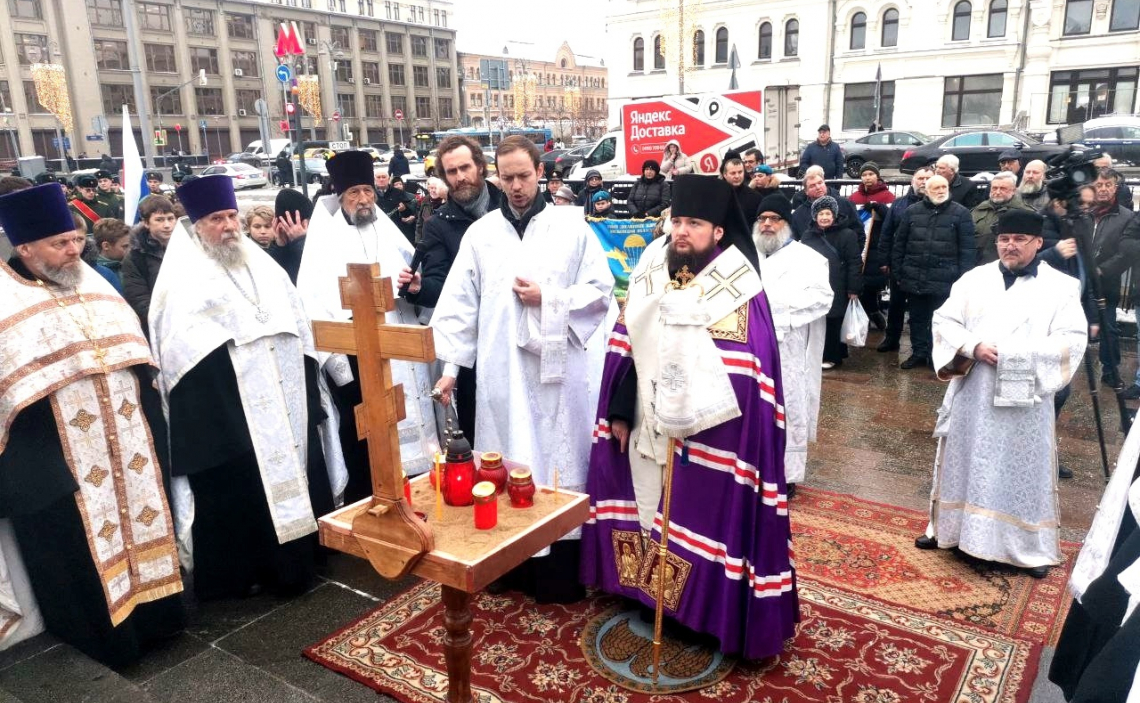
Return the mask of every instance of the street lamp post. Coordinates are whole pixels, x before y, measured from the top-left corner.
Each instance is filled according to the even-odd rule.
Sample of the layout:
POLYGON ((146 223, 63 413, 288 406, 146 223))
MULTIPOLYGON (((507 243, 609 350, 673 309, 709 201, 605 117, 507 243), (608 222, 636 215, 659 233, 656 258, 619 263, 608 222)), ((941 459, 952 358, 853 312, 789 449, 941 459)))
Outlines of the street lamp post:
MULTIPOLYGON (((200 86, 206 86, 208 82, 205 71, 205 69, 200 69, 198 75, 156 96, 154 103, 156 121, 159 129, 163 129, 162 112, 162 102, 167 96, 171 95, 182 88, 197 80, 200 86)), ((178 129, 179 151, 182 150, 180 131, 178 129)))
POLYGON ((337 73, 338 61, 344 59, 345 55, 338 42, 331 42, 327 40, 321 40, 322 50, 318 53, 327 53, 330 57, 329 65, 331 73, 334 106, 335 112, 341 116, 341 120, 333 120, 336 124, 335 129, 337 140, 343 141, 343 123, 344 116, 341 108, 340 97, 338 90, 338 78, 337 73))

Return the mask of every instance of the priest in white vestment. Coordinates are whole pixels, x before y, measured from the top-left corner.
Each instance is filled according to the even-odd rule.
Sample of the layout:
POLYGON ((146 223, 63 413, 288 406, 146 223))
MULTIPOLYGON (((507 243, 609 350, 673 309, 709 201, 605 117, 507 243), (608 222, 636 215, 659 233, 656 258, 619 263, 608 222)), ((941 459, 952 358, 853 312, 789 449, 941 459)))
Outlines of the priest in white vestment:
POLYGON ((1080 303, 1078 281, 1035 259, 1042 242, 1043 217, 1030 211, 1010 211, 999 218, 997 237, 1000 260, 968 271, 953 286, 948 301, 934 313, 934 365, 940 377, 953 377, 938 415, 935 433, 939 440, 932 491, 931 521, 926 534, 916 539, 916 546, 926 549, 955 547, 978 558, 1020 567, 1036 578, 1045 578, 1049 567, 1060 563, 1053 395, 1067 384, 1080 363, 1087 343, 1087 322, 1080 303))
MULTIPOLYGON (((379 263, 381 276, 390 277, 395 295, 397 274, 410 263, 415 252, 408 240, 377 207, 371 156, 365 152, 350 151, 339 153, 327 162, 335 195, 321 197, 314 209, 296 283, 308 315, 313 320, 351 321, 351 311, 342 307, 338 279, 347 276, 348 263, 379 263)), ((436 376, 432 365, 395 360, 391 362, 393 383, 402 384, 405 396, 405 417, 398 425, 402 466, 409 477, 429 470, 440 444, 431 392, 436 376)), ((366 442, 358 438, 353 412, 362 399, 353 356, 319 353, 323 369, 332 380, 341 418, 341 439, 349 475, 344 501, 351 502, 373 494, 366 442)), ((385 316, 389 324, 419 324, 414 306, 402 298, 397 298, 396 308, 385 316)))
POLYGON ((765 197, 757 210, 753 233, 760 259, 760 272, 771 309, 780 355, 786 419, 785 474, 788 498, 795 496, 796 485, 805 480, 808 443, 816 440, 822 378, 822 359, 827 312, 831 309, 833 297, 827 260, 812 249, 794 240, 790 223, 792 205, 784 195, 777 193, 765 197))
MULTIPOLYGON (((542 171, 537 147, 526 139, 511 137, 498 146, 496 161, 500 185, 505 195, 501 208, 487 213, 467 230, 432 317, 437 356, 446 364, 437 388, 449 398, 459 367, 477 367, 476 424, 473 446, 479 451, 501 451, 506 458, 530 466, 536 483, 551 486, 558 470, 561 487, 580 491, 585 485, 591 442, 592 416, 588 344, 604 344, 604 334, 595 334, 609 309, 614 281, 603 254, 580 211, 547 206, 538 189, 542 171)), ((566 576, 576 584, 577 555, 566 555, 566 576)))

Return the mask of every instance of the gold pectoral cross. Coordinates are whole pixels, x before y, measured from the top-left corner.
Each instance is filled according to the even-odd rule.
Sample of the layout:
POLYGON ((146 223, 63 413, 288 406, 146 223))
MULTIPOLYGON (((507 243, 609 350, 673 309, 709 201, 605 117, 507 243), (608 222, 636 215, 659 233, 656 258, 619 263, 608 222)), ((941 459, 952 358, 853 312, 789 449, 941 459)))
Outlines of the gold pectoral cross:
POLYGON ((695 277, 695 276, 689 269, 687 265, 683 265, 679 271, 674 276, 671 286, 676 289, 682 289, 687 287, 695 277))

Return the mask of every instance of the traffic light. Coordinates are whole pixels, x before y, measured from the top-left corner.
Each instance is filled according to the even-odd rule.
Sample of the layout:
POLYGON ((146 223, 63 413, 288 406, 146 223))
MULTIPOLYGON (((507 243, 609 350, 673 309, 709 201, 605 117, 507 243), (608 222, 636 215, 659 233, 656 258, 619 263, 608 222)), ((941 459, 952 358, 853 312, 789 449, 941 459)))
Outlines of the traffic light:
POLYGON ((301 112, 294 104, 294 108, 291 112, 287 112, 287 118, 289 125, 289 129, 296 132, 296 137, 300 135, 302 130, 301 121, 301 112))

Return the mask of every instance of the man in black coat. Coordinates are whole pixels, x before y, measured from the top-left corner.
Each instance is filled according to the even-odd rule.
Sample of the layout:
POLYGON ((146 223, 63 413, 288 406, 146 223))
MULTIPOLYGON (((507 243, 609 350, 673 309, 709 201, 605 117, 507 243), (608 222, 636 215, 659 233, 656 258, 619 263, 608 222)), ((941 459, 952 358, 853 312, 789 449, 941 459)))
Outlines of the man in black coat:
MULTIPOLYGON (((494 186, 486 182, 486 163, 484 155, 477 143, 467 137, 454 136, 443 139, 439 146, 437 159, 450 191, 448 201, 424 224, 422 241, 417 250, 423 253, 422 274, 407 267, 397 276, 399 286, 409 285, 406 300, 426 308, 434 308, 467 230, 473 222, 501 205, 501 192, 494 186)), ((475 422, 475 368, 460 367, 456 383, 457 412, 460 426, 467 438, 473 441, 475 422)))
POLYGON ((885 335, 876 350, 880 352, 890 352, 899 350, 903 325, 905 318, 907 296, 899 284, 895 270, 891 268, 892 254, 895 234, 904 214, 909 207, 923 200, 927 181, 935 174, 928 168, 920 168, 912 176, 911 187, 905 196, 897 199, 890 206, 882 227, 879 242, 879 260, 886 263, 880 270, 889 277, 890 297, 885 335))
POLYGON ((751 221, 755 216, 762 197, 757 191, 749 187, 746 176, 744 163, 737 153, 729 150, 725 155, 721 168, 721 176, 732 188, 734 196, 744 216, 746 221, 751 221))
POLYGON ((986 200, 987 194, 986 190, 979 188, 979 184, 961 176, 959 172, 959 158, 952 154, 945 154, 937 160, 935 168, 936 174, 946 179, 949 185, 950 200, 960 204, 971 210, 986 200))
MULTIPOLYGON (((813 220, 811 209, 812 202, 827 194, 836 200, 839 208, 839 219, 845 219, 848 223, 859 222, 858 213, 856 208, 847 198, 840 196, 837 190, 827 185, 821 168, 812 166, 803 177, 803 190, 796 192, 791 201, 794 209, 791 224, 795 238, 799 241, 811 227, 813 220)), ((861 228, 856 233, 859 238, 859 246, 861 250, 864 243, 864 235, 861 228)))
POLYGON ((911 355, 899 368, 907 369, 931 365, 933 312, 947 300, 953 283, 965 272, 973 267, 976 260, 975 230, 969 209, 950 200, 949 184, 944 177, 936 176, 926 182, 926 198, 906 209, 894 238, 892 249, 892 268, 901 288, 907 293, 912 349, 911 355))
POLYGON ((1104 299, 1108 329, 1104 330, 1100 346, 1100 357, 1104 370, 1101 380, 1115 387, 1122 382, 1115 370, 1120 365, 1119 327, 1116 323, 1116 311, 1119 302, 1122 275, 1140 259, 1140 226, 1130 227, 1135 215, 1132 211, 1118 204, 1117 196, 1120 174, 1112 169, 1102 168, 1094 184, 1095 198, 1091 213, 1093 220, 1092 244, 1094 264, 1101 294, 1104 299))
POLYGON ((824 177, 829 180, 843 177, 845 169, 842 150, 831 138, 829 125, 823 123, 818 130, 818 139, 806 147, 802 153, 799 164, 799 171, 801 178, 810 166, 820 166, 824 171, 824 177))
POLYGON ((393 184, 394 177, 386 171, 380 171, 375 174, 375 183, 377 196, 376 201, 377 208, 394 223, 413 245, 415 240, 414 221, 416 210, 414 196, 393 184), (404 221, 408 216, 412 217, 410 230, 404 221))

